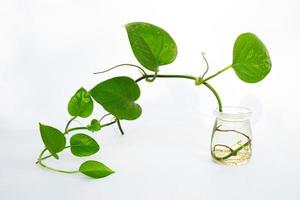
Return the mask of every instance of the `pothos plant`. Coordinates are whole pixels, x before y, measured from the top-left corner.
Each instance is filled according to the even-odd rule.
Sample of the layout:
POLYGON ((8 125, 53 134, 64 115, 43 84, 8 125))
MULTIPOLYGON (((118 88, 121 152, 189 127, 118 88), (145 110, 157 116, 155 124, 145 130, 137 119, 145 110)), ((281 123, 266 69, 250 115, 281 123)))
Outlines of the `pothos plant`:
POLYGON ((104 72, 122 66, 136 67, 142 73, 141 77, 135 79, 125 76, 114 77, 99 83, 89 90, 82 87, 71 98, 68 104, 68 112, 71 116, 64 130, 60 130, 51 126, 40 123, 39 127, 42 140, 45 146, 37 159, 36 163, 45 168, 58 172, 71 174, 74 173, 80 173, 93 178, 101 178, 112 174, 114 171, 99 161, 92 160, 88 160, 82 163, 78 169, 72 171, 57 169, 49 166, 44 163, 45 159, 52 158, 59 159, 58 154, 65 150, 70 150, 73 155, 79 157, 87 157, 97 153, 100 149, 99 145, 91 135, 110 125, 116 124, 123 135, 124 133, 121 124, 121 120, 134 120, 140 117, 142 113, 142 109, 140 105, 136 103, 140 96, 140 88, 138 83, 143 80, 151 82, 158 78, 173 78, 188 79, 194 82, 196 86, 203 85, 209 89, 216 98, 218 105, 219 111, 222 112, 222 104, 219 96, 215 89, 207 82, 225 71, 230 69, 234 70, 239 79, 247 83, 256 83, 264 79, 271 70, 271 61, 267 49, 261 40, 254 33, 244 33, 238 36, 234 44, 233 51, 233 59, 230 65, 207 77, 209 66, 204 54, 202 55, 206 63, 206 70, 202 75, 198 76, 175 74, 159 74, 159 67, 170 64, 176 59, 177 53, 177 46, 173 39, 166 31, 159 27, 148 23, 140 22, 134 22, 125 25, 131 47, 134 54, 141 66, 133 64, 121 64, 104 71, 96 72, 96 74, 104 72), (93 111, 94 103, 103 107, 108 113, 99 119, 92 119, 88 125, 79 127, 71 126, 75 119, 90 117, 93 111), (109 123, 102 123, 103 119, 108 116, 114 117, 109 123), (83 131, 92 133, 90 134, 83 133, 83 131))

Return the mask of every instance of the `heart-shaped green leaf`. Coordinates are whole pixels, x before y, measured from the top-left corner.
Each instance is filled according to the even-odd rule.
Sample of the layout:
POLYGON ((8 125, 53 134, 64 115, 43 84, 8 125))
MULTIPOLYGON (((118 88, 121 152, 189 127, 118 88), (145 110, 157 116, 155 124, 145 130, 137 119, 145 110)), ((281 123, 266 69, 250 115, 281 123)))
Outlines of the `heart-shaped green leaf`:
POLYGON ((174 41, 170 35, 166 31, 161 28, 151 24, 142 22, 134 22, 126 25, 126 28, 131 47, 135 56, 141 65, 150 70, 156 72, 158 71, 158 67, 164 65, 172 63, 175 59, 177 55, 177 47, 174 41))
POLYGON ((71 137, 70 140, 71 151, 73 155, 81 157, 88 156, 92 155, 98 152, 100 147, 99 146, 97 142, 91 137, 85 134, 76 134, 71 137))
POLYGON ((138 118, 141 115, 142 111, 141 107, 134 102, 140 97, 140 91, 139 87, 135 81, 128 77, 116 77, 111 79, 110 79, 100 83, 93 88, 90 92, 91 95, 95 101, 102 105, 104 109, 119 119, 133 120, 138 118))
POLYGON ((66 143, 66 139, 63 133, 57 129, 56 128, 39 123, 39 126, 40 132, 43 142, 50 153, 51 155, 57 159, 58 159, 58 157, 57 153, 61 152, 65 147, 66 143))
POLYGON ((255 34, 251 33, 242 33, 236 40, 234 45, 233 54, 233 62, 232 66, 235 72, 240 79, 245 82, 250 83, 255 83, 260 81, 265 78, 270 71, 272 65, 270 57, 267 49, 263 43, 255 34))
POLYGON ((72 96, 68 104, 68 111, 71 116, 79 116, 84 118, 90 116, 93 110, 93 101, 89 93, 82 87, 76 92, 74 96, 72 96))
POLYGON ((97 119, 93 119, 91 122, 91 124, 87 126, 87 128, 88 130, 93 132, 100 131, 101 130, 101 126, 99 121, 97 119))
POLYGON ((114 173, 115 172, 103 164, 97 161, 91 160, 90 160, 81 164, 79 171, 87 176, 94 178, 102 178, 110 175, 114 173))

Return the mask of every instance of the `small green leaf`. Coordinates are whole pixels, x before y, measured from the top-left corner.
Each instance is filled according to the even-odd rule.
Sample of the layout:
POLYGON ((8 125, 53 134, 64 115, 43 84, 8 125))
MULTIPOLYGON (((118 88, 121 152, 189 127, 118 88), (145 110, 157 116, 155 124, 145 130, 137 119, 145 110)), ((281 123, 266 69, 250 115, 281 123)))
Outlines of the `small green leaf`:
POLYGON ((100 147, 99 146, 97 142, 91 137, 85 134, 75 134, 77 135, 73 135, 70 139, 71 151, 73 155, 81 157, 89 156, 94 154, 98 152, 100 147))
POLYGON ((140 91, 139 87, 135 81, 128 77, 116 77, 102 82, 97 85, 90 91, 91 95, 95 101, 102 105, 104 109, 119 119, 133 120, 138 118, 141 115, 142 111, 141 107, 134 102, 140 97, 140 91))
POLYGON ((79 171, 87 176, 94 178, 102 178, 110 175, 115 172, 103 164, 97 161, 91 160, 90 160, 81 164, 79 171))
POLYGON ((89 93, 82 87, 76 92, 74 96, 72 96, 68 104, 68 111, 71 116, 79 116, 84 118, 90 116, 93 110, 93 102, 91 97, 89 93))
POLYGON ((141 65, 150 70, 156 72, 158 71, 158 67, 164 65, 172 63, 176 59, 177 53, 177 47, 174 41, 170 35, 166 31, 161 28, 151 24, 142 22, 134 22, 126 25, 126 29, 133 53, 141 65))
POLYGON ((262 80, 267 76, 271 69, 272 63, 267 49, 263 43, 255 34, 251 33, 242 33, 236 40, 234 45, 233 54, 233 62, 232 66, 235 72, 240 79, 245 82, 250 83, 254 83, 258 82, 262 80))
POLYGON ((61 152, 65 147, 66 143, 66 139, 63 133, 57 129, 56 128, 39 123, 39 126, 40 132, 43 142, 50 153, 53 156, 57 159, 58 159, 58 157, 57 153, 61 152))
POLYGON ((93 132, 100 131, 101 130, 101 126, 99 121, 97 119, 93 119, 91 122, 91 124, 87 126, 87 128, 88 130, 93 132))

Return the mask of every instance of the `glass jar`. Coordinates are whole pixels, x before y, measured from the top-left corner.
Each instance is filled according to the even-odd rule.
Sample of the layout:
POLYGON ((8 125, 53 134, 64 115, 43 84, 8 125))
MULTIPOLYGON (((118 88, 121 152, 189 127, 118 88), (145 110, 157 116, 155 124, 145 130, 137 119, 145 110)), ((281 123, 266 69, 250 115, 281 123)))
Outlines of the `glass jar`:
POLYGON ((252 136, 251 129, 250 121, 249 120, 251 113, 247 108, 239 107, 224 107, 222 113, 217 110, 215 112, 216 118, 212 133, 211 140, 211 154, 214 161, 218 163, 229 165, 238 165, 246 163, 250 160, 252 152, 251 147, 252 136))

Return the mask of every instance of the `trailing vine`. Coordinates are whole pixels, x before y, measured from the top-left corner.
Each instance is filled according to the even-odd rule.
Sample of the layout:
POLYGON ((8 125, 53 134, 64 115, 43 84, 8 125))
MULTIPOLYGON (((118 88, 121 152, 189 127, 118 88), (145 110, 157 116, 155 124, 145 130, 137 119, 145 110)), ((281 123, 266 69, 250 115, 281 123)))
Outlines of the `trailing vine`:
MULTIPOLYGON (((60 159, 58 154, 65 150, 70 150, 73 155, 79 157, 85 157, 90 156, 98 152, 100 148, 98 143, 90 135, 82 133, 82 131, 94 133, 99 131, 103 128, 116 124, 123 136, 124 132, 121 123, 122 120, 134 120, 140 117, 142 113, 142 109, 140 105, 136 103, 140 95, 140 88, 138 84, 141 80, 151 83, 160 78, 167 79, 171 78, 192 80, 196 86, 204 85, 212 92, 216 99, 219 111, 222 112, 222 104, 219 93, 207 82, 227 70, 233 69, 239 78, 243 81, 249 83, 255 83, 264 79, 271 69, 271 61, 267 49, 259 38, 252 33, 243 33, 236 39, 233 50, 233 60, 232 64, 211 75, 206 77, 210 67, 204 53, 201 54, 206 64, 205 72, 199 76, 176 74, 159 74, 159 67, 172 63, 175 59, 177 55, 177 47, 173 39, 166 31, 159 27, 148 23, 140 22, 136 22, 125 25, 131 47, 134 54, 141 66, 133 64, 120 64, 100 72, 96 72, 93 74, 101 74, 120 67, 133 67, 137 69, 141 72, 142 76, 134 80, 130 77, 124 76, 115 77, 101 82, 88 91, 82 87, 72 96, 68 104, 68 112, 71 117, 67 123, 63 131, 48 125, 40 123, 39 125, 41 137, 45 146, 38 157, 36 163, 49 170, 67 174, 80 173, 93 178, 102 178, 114 173, 114 171, 99 161, 91 160, 87 160, 80 165, 79 169, 71 170, 66 170, 58 169, 48 166, 44 161, 50 158, 60 159), (104 108, 108 113, 103 115, 100 119, 92 119, 88 125, 84 126, 72 126, 73 122, 79 118, 86 118, 91 116, 94 107, 94 103, 96 103, 104 108), (111 121, 107 123, 101 123, 108 116, 112 117, 111 121), (70 139, 67 145, 67 137, 70 139), (149 74, 146 70, 153 72, 149 74), (76 133, 69 138, 72 133, 76 133)), ((235 155, 239 151, 243 148, 242 144, 239 148, 233 149, 230 147, 225 147, 231 152, 227 155, 216 159, 223 160, 235 155)), ((224 130, 217 127, 220 132, 233 131, 247 137, 244 133, 232 130, 224 130)), ((248 143, 244 145, 249 145, 252 139, 248 138, 248 143)), ((213 147, 214 149, 223 144, 218 144, 213 147)))

